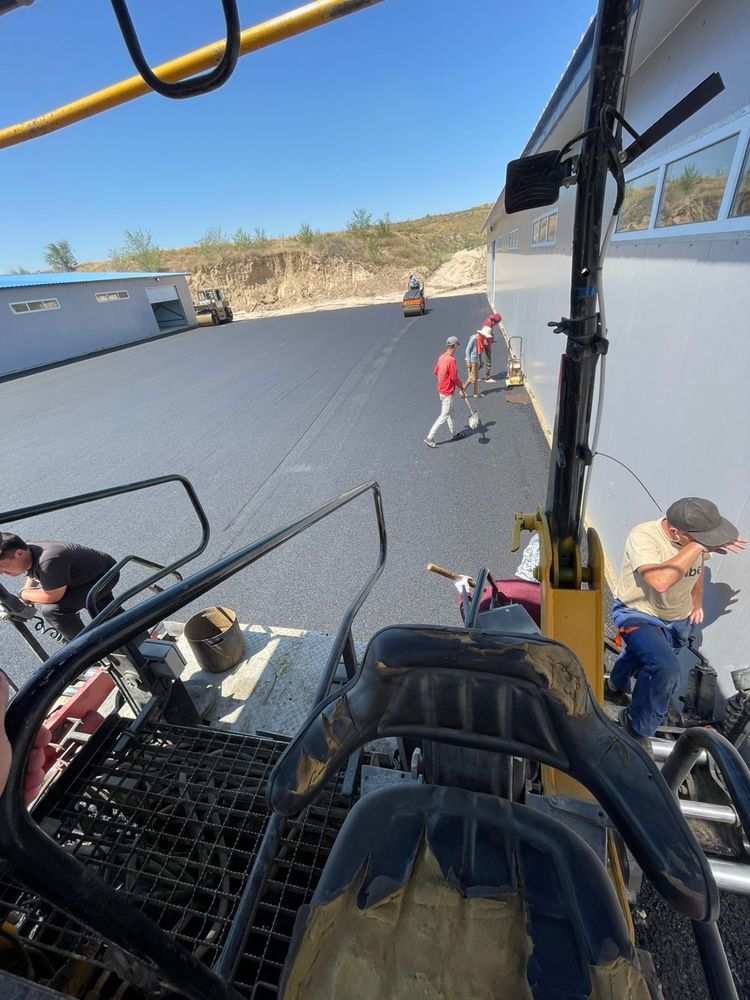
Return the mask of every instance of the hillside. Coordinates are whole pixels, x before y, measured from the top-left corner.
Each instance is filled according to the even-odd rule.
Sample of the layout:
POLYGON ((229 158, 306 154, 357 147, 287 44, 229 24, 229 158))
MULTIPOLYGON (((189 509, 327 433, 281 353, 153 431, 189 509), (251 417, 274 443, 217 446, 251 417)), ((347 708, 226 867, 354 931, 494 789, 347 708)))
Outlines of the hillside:
MULTIPOLYGON (((297 236, 272 239, 254 238, 245 233, 239 242, 210 229, 197 246, 158 251, 159 270, 190 272, 188 282, 192 290, 205 287, 222 287, 229 296, 236 313, 285 311, 390 298, 402 294, 409 274, 415 272, 426 280, 426 295, 444 294, 485 284, 484 239, 478 232, 490 206, 482 205, 464 211, 396 222, 386 219, 340 232, 320 233, 303 228, 297 236)), ((81 264, 79 270, 148 269, 134 259, 81 264)))

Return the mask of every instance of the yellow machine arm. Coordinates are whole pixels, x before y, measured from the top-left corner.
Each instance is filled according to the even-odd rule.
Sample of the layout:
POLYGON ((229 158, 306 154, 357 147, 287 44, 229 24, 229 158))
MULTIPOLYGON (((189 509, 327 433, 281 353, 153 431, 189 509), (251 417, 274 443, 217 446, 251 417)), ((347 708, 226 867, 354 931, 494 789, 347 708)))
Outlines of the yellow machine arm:
MULTIPOLYGON (((140 76, 136 75, 42 115, 0 130, 0 148, 8 147, 49 133, 149 93, 150 89, 140 76)), ((383 0, 313 0, 315 1, 243 30, 241 36, 240 56, 255 51, 381 2, 383 0)), ((224 40, 210 44, 156 67, 156 73, 162 79, 170 82, 184 79, 216 66, 221 59, 225 46, 224 40)))

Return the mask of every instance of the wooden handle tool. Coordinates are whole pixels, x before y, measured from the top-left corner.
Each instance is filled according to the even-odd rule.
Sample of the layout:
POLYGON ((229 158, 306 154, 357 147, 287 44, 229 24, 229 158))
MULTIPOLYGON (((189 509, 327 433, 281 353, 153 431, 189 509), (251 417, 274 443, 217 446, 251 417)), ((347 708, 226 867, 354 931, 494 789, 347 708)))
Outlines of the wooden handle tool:
MULTIPOLYGON (((426 568, 429 571, 454 581, 459 581, 466 577, 462 574, 456 573, 432 563, 428 563, 426 568)), ((472 589, 476 587, 476 581, 469 577, 467 578, 468 586, 472 589)))

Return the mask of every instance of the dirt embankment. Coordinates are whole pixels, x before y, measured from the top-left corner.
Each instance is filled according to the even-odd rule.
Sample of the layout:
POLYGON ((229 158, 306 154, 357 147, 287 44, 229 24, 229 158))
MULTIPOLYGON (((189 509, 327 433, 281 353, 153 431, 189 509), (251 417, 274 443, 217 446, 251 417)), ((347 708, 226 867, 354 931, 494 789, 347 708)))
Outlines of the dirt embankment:
MULTIPOLYGON (((351 222, 345 231, 323 233, 306 226, 295 236, 266 237, 262 230, 255 230, 255 237, 240 229, 231 237, 214 227, 193 246, 163 250, 152 244, 144 255, 80 264, 82 271, 164 271, 187 272, 191 291, 211 287, 224 289, 237 316, 277 312, 292 312, 398 300, 404 293, 410 272, 424 279, 426 298, 484 288, 486 279, 485 240, 481 229, 490 205, 482 205, 460 211, 393 222, 386 215, 376 222, 368 215, 362 227, 351 222)), ((139 233, 142 242, 150 243, 150 233, 139 233)))
MULTIPOLYGON (((374 265, 333 257, 318 258, 304 251, 283 251, 238 261, 197 267, 187 279, 193 293, 199 288, 220 287, 227 294, 236 315, 272 312, 287 312, 391 300, 403 294, 408 276, 402 267, 391 265, 374 265)), ((427 297, 480 289, 485 285, 486 268, 484 247, 461 251, 430 273, 422 273, 427 297)))

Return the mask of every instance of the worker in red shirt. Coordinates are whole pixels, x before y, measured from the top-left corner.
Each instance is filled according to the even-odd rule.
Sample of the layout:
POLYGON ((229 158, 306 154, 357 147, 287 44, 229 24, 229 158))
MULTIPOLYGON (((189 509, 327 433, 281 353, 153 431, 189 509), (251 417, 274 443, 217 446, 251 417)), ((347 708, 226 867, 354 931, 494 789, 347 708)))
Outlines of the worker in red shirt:
POLYGON ((484 381, 488 383, 495 383, 496 380, 491 377, 492 349, 492 345, 495 332, 501 321, 501 315, 497 313, 493 313, 483 320, 479 333, 483 336, 484 350, 484 360, 485 372, 484 381))
POLYGON ((434 370, 437 380, 437 390, 441 400, 441 412, 424 441, 428 447, 435 448, 434 435, 442 424, 447 422, 449 431, 452 435, 451 440, 458 440, 464 436, 461 432, 455 433, 453 418, 454 391, 458 389, 461 395, 466 397, 462 383, 458 375, 455 357, 455 352, 459 345, 458 337, 452 336, 446 340, 446 351, 439 357, 434 370))

